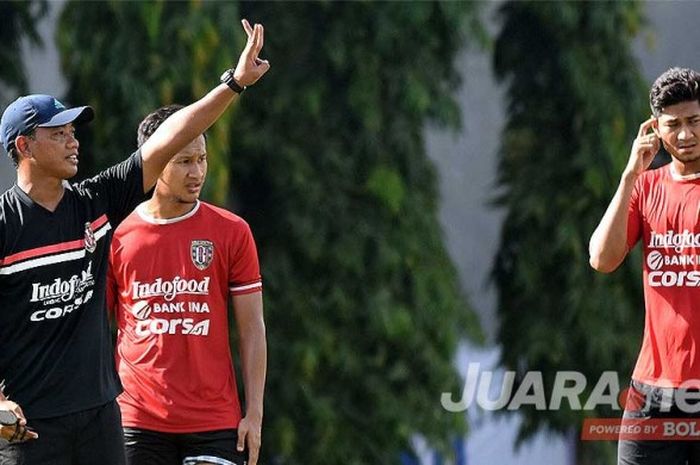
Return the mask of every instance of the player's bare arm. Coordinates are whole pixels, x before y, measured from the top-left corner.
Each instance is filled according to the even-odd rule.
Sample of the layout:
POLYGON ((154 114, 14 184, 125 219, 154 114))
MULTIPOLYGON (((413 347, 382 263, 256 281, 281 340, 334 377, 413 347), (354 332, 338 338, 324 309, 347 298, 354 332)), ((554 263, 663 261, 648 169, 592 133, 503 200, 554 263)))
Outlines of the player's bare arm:
POLYGON ((240 352, 245 395, 245 414, 238 425, 238 442, 237 447, 240 452, 247 445, 249 453, 249 465, 256 465, 258 458, 261 441, 261 430, 263 414, 263 401, 266 371, 267 356, 265 327, 263 315, 262 292, 252 293, 233 297, 234 310, 238 332, 240 336, 240 352))
POLYGON ((628 252, 627 247, 627 228, 629 204, 634 186, 638 178, 650 165, 660 146, 660 141, 655 130, 657 122, 656 118, 652 117, 640 125, 638 134, 633 144, 630 156, 617 190, 598 226, 591 237, 589 245, 590 264, 595 270, 605 273, 612 272, 621 264, 628 252))
MULTIPOLYGON (((143 161, 143 177, 144 191, 149 191, 155 184, 158 177, 172 156, 177 153, 214 123, 232 102, 237 99, 239 94, 235 92, 226 84, 221 84, 199 100, 186 107, 174 114, 162 124, 141 148, 141 154, 143 161)), ((247 42, 236 66, 233 76, 237 84, 244 87, 254 84, 267 72, 270 66, 268 61, 259 59, 259 55, 264 42, 264 30, 262 25, 258 24, 251 26, 247 20, 242 20, 243 25, 248 37, 247 42)))

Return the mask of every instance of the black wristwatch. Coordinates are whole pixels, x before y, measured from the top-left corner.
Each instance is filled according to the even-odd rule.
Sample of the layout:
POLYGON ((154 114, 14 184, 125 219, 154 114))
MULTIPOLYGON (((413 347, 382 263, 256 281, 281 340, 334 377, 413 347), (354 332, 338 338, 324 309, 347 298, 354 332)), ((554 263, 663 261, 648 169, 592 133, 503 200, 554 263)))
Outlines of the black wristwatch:
POLYGON ((237 94, 241 94, 246 88, 246 86, 242 86, 235 80, 234 75, 234 69, 228 69, 220 76, 220 81, 228 86, 232 90, 237 94))

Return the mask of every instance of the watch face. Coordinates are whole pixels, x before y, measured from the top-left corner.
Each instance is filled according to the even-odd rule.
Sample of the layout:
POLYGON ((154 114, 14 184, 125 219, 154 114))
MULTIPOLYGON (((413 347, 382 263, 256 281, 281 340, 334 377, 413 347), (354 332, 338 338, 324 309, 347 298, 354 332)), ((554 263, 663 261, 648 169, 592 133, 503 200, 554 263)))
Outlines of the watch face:
POLYGON ((223 72, 220 78, 221 81, 225 81, 230 78, 231 72, 231 70, 227 70, 223 72))

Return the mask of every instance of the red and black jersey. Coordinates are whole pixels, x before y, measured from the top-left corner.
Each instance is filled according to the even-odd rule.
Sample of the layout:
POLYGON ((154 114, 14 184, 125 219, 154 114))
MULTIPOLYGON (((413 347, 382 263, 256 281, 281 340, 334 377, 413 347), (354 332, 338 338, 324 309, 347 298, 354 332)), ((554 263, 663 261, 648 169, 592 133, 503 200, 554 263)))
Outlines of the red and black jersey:
POLYGON ((36 203, 16 185, 0 196, 0 377, 6 383, 5 394, 20 405, 28 418, 43 418, 67 414, 95 407, 113 400, 121 390, 114 368, 112 344, 105 308, 105 290, 109 245, 114 228, 144 199, 141 156, 137 151, 130 158, 92 178, 76 184, 65 183, 64 195, 54 211, 49 211, 36 203))
POLYGON ((124 426, 175 433, 237 428, 241 414, 231 356, 228 320, 228 297, 232 295, 261 292, 262 286, 256 249, 250 229, 246 222, 232 213, 199 201, 189 213, 177 218, 163 220, 150 217, 142 204, 117 229, 112 245, 108 292, 109 306, 115 310, 118 330, 116 361, 125 392, 118 398, 124 426))
POLYGON ((641 238, 644 252, 643 280, 646 310, 644 335, 641 349, 633 375, 633 379, 651 385, 667 387, 700 387, 700 175, 681 176, 673 172, 672 164, 655 170, 647 171, 638 179, 633 192, 629 208, 628 227, 628 248, 633 247, 641 238))

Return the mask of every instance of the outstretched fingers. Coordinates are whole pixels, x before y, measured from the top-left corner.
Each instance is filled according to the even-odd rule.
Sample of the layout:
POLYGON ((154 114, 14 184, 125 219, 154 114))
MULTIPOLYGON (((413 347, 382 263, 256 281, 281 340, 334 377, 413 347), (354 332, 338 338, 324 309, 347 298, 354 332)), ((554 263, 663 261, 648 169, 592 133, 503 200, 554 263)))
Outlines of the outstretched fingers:
POLYGON ((247 86, 254 83, 269 70, 270 66, 269 61, 258 58, 264 43, 264 27, 260 24, 251 25, 248 20, 242 18, 241 23, 247 35, 247 41, 244 49, 239 58, 234 76, 241 85, 247 86))
POLYGON ((241 22, 247 35, 247 41, 244 53, 249 58, 251 62, 256 63, 258 59, 258 56, 264 44, 264 27, 260 24, 256 24, 253 26, 244 18, 241 22))
POLYGON ((247 19, 242 19, 241 22, 247 35, 249 40, 250 40, 251 37, 253 33, 253 29, 247 19))
POLYGON ((255 24, 258 28, 258 39, 256 53, 255 57, 256 59, 258 55, 263 46, 264 42, 264 28, 262 24, 255 24))
POLYGON ((262 47, 263 39, 262 37, 263 33, 263 29, 261 24, 255 24, 253 27, 253 31, 250 37, 250 58, 254 63, 257 59, 259 54, 262 47))

